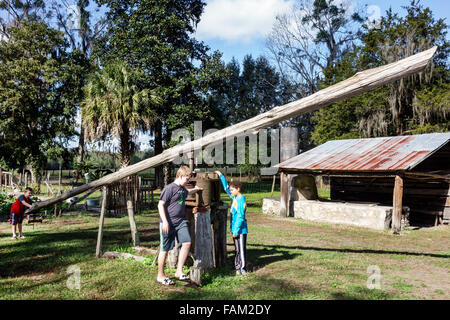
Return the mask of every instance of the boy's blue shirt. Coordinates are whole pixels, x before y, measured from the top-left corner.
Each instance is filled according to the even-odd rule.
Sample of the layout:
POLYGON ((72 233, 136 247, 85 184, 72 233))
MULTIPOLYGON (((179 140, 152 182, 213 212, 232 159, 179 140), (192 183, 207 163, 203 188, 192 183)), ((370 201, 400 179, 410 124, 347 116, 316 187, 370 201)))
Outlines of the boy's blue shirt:
POLYGON ((220 175, 220 179, 223 187, 225 191, 233 201, 230 211, 230 228, 233 235, 248 234, 247 226, 247 222, 245 218, 246 210, 246 201, 245 196, 241 195, 234 198, 231 194, 230 188, 226 180, 224 175, 220 175))

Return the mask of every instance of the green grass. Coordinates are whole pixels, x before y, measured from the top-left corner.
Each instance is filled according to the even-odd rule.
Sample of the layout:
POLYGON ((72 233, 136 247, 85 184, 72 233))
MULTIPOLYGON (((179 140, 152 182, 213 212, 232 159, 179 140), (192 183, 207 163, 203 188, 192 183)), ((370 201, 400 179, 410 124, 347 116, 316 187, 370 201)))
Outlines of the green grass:
MULTIPOLYGON (((448 247, 450 232, 448 227, 415 230, 396 236, 387 233, 352 227, 309 222, 291 218, 285 219, 259 214, 261 199, 271 193, 246 194, 249 207, 247 218, 249 227, 248 246, 248 259, 255 271, 245 277, 235 276, 231 270, 234 256, 231 236, 227 234, 228 252, 227 266, 213 270, 204 275, 202 288, 192 288, 178 282, 174 287, 167 288, 155 283, 157 268, 151 266, 154 257, 149 254, 144 262, 122 259, 114 260, 98 259, 94 257, 97 236, 98 218, 81 214, 76 217, 67 217, 47 219, 44 224, 24 225, 24 232, 27 238, 23 240, 11 240, 9 223, 0 223, 0 299, 232 299, 293 299, 449 299, 448 277, 450 268, 448 247), (382 276, 381 289, 369 290, 367 286, 368 266, 379 266, 382 276), (82 282, 80 290, 71 290, 66 286, 72 275, 67 273, 70 266, 78 266, 82 282)), ((106 218, 103 242, 103 251, 117 251, 133 253, 128 217, 116 218, 106 218)), ((147 211, 136 217, 141 244, 154 249, 159 245, 158 216, 157 211, 147 211)), ((167 273, 173 277, 175 271, 167 269, 167 273)), ((223 199, 229 201, 223 193, 223 199)))
MULTIPOLYGON (((244 193, 246 199, 247 205, 247 211, 250 212, 257 212, 261 213, 262 211, 262 203, 264 198, 268 198, 272 195, 272 197, 280 197, 280 192, 278 191, 274 191, 273 196, 271 192, 249 193, 244 193)), ((231 204, 231 200, 230 198, 226 193, 222 192, 221 195, 221 200, 225 203, 231 204)))

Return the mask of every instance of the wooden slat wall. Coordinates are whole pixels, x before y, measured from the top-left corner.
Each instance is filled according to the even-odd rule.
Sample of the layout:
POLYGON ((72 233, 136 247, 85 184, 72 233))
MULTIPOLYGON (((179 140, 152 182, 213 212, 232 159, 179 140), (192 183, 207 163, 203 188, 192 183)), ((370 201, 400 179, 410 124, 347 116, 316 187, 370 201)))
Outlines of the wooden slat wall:
POLYGON ((150 181, 144 180, 136 176, 131 177, 120 181, 107 186, 107 209, 111 211, 116 215, 127 215, 127 197, 131 197, 132 202, 135 213, 139 213, 143 210, 153 208, 154 204, 153 189, 150 181))
MULTIPOLYGON (((410 207, 412 220, 418 218, 419 220, 433 220, 435 215, 444 216, 444 212, 450 212, 450 196, 449 183, 440 181, 418 181, 405 178, 404 183, 403 205, 410 207), (422 215, 433 216, 433 219, 428 219, 422 215)), ((331 199, 335 201, 362 202, 370 202, 379 203, 382 205, 392 206, 393 193, 394 187, 394 178, 374 178, 330 177, 330 191, 331 199)))

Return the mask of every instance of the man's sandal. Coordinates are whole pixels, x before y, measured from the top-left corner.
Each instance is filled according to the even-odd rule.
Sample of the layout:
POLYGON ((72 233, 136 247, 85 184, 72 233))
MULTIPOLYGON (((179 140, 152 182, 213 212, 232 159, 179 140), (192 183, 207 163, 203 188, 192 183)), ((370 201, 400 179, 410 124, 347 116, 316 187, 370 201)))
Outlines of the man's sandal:
POLYGON ((189 282, 190 282, 190 278, 184 274, 180 274, 182 275, 180 277, 176 277, 174 278, 180 281, 189 282))
POLYGON ((157 280, 155 281, 166 286, 174 285, 175 284, 171 279, 167 278, 163 279, 165 280, 159 281, 161 280, 157 280))

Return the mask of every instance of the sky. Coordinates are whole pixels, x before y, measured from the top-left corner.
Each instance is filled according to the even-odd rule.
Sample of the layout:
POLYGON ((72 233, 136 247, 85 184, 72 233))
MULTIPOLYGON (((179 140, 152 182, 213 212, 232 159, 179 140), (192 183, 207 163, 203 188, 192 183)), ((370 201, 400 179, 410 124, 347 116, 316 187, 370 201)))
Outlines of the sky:
MULTIPOLYGON (((222 59, 226 64, 234 57, 241 63, 246 55, 250 54, 255 58, 266 53, 265 40, 274 23, 276 15, 292 11, 293 5, 299 0, 206 0, 207 4, 196 32, 195 37, 208 45, 212 51, 217 50, 223 53, 222 59)), ((335 0, 340 1, 350 1, 351 7, 363 9, 371 20, 383 16, 390 7, 401 16, 405 14, 405 10, 401 7, 409 4, 411 0, 365 0, 361 1, 355 0, 335 0)), ((425 7, 429 7, 433 13, 435 18, 446 18, 446 24, 450 24, 450 0, 421 0, 421 4, 425 7)), ((143 134, 138 137, 142 151, 149 148, 149 136, 143 134)))
MULTIPOLYGON (((241 63, 246 54, 250 54, 255 58, 266 53, 265 40, 273 25, 277 14, 290 12, 296 0, 206 0, 207 4, 194 37, 205 42, 213 51, 218 50, 223 53, 222 59, 227 63, 234 57, 241 63)), ((370 0, 366 1, 346 0, 351 2, 353 8, 365 8, 371 20, 381 16, 392 6, 393 11, 403 15, 406 11, 400 7, 410 4, 410 0, 370 0)), ((450 25, 450 0, 421 0, 422 5, 431 9, 434 14, 435 18, 446 18, 450 25)), ((139 139, 142 149, 149 148, 147 135, 140 135, 139 139)))
MULTIPOLYGON (((273 25, 278 14, 286 13, 292 11, 294 3, 299 3, 299 0, 205 0, 207 4, 194 36, 209 46, 212 51, 219 50, 223 55, 222 59, 226 64, 234 57, 241 63, 246 54, 250 54, 255 58, 266 53, 265 40, 273 25)), ((394 12, 404 15, 406 11, 400 7, 410 4, 410 0, 334 0, 338 2, 348 1, 352 8, 359 8, 365 11, 372 20, 384 15, 387 9, 392 8, 394 12)), ((425 7, 429 7, 433 13, 435 18, 446 18, 446 23, 450 25, 450 0, 421 0, 421 4, 425 7)), ((141 150, 149 149, 149 135, 140 135, 138 141, 141 145, 141 150)), ((70 147, 75 147, 78 141, 72 141, 70 147)), ((73 0, 64 0, 65 3, 77 3, 73 0)))
MULTIPOLYGON (((254 57, 266 54, 265 40, 273 25, 276 15, 291 11, 294 3, 299 2, 294 0, 206 0, 207 5, 202 16, 195 36, 206 43, 213 50, 218 50, 222 52, 224 61, 228 62, 234 57, 241 63, 245 55, 250 54, 254 57)), ((356 8, 360 7, 366 12, 368 16, 375 19, 383 15, 389 7, 402 16, 406 11, 400 7, 410 4, 410 0, 365 0, 361 1, 355 0, 347 0, 356 8)), ((446 24, 450 24, 450 0, 422 0, 421 4, 425 7, 429 7, 436 18, 447 18, 446 24)), ((337 0, 341 2, 346 0, 337 0)))

